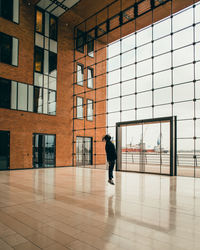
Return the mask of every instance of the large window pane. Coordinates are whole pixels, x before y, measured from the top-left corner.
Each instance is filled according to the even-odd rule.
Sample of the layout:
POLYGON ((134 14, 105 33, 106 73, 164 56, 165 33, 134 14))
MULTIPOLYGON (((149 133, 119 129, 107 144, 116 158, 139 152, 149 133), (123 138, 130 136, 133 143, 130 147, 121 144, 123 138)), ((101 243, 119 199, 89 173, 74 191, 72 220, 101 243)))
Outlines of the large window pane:
POLYGON ((194 54, 193 56, 194 52, 193 54, 194 50, 194 47, 192 46, 188 46, 190 47, 185 47, 185 48, 174 51, 173 56, 173 65, 174 67, 177 66, 188 63, 191 63, 194 59, 194 54))
MULTIPOLYGON (((122 88, 122 96, 127 95, 133 93, 135 93, 135 80, 131 80, 123 82, 121 86, 122 88)), ((120 87, 119 85, 118 96, 120 96, 120 87)))
POLYGON ((120 98, 114 98, 116 99, 111 99, 107 101, 107 108, 108 112, 111 112, 120 111, 120 98))
POLYGON ((148 59, 148 60, 141 62, 137 64, 137 77, 138 77, 149 74, 152 72, 152 59, 148 59))
POLYGON ((194 68, 193 64, 190 64, 188 65, 176 68, 173 71, 173 78, 174 84, 190 81, 193 81, 194 77, 194 68))
POLYGON ((154 105, 157 105, 171 103, 172 101, 172 92, 171 87, 169 88, 156 89, 154 92, 154 105))
POLYGON ((130 50, 132 51, 129 51, 125 53, 123 53, 120 59, 122 64, 122 67, 135 63, 135 50, 130 50))
POLYGON ((154 40, 159 38, 170 34, 171 32, 171 18, 166 18, 168 19, 162 20, 153 26, 153 36, 154 40))
POLYGON ((186 120, 182 121, 177 121, 177 138, 193 138, 194 136, 194 120, 186 120))
POLYGON ((108 71, 110 71, 115 70, 120 68, 120 56, 115 56, 117 57, 114 57, 110 59, 107 61, 108 71))
POLYGON ((27 111, 28 106, 27 105, 27 84, 18 83, 18 109, 21 110, 27 111))
POLYGON ((13 37, 12 40, 12 65, 17 66, 18 64, 18 39, 17 39, 13 37))
POLYGON ((176 102, 187 100, 192 100, 194 97, 194 84, 193 82, 188 84, 175 85, 173 88, 173 101, 176 102))
POLYGON ((171 78, 172 72, 171 70, 167 70, 165 71, 164 71, 154 74, 154 88, 158 88, 168 86, 172 85, 171 84, 171 80, 172 82, 171 78))
POLYGON ((122 39, 121 43, 122 49, 122 53, 129 50, 133 49, 135 46, 135 34, 132 34, 122 39))
POLYGON ((139 46, 146 43, 150 42, 152 39, 152 28, 151 26, 147 28, 146 28, 143 30, 138 32, 136 36, 137 42, 137 46, 139 46))
POLYGON ((150 75, 146 76, 137 78, 137 92, 139 92, 152 89, 152 75, 150 75))
POLYGON ((190 7, 188 10, 181 11, 180 13, 174 15, 172 21, 173 21, 172 25, 173 29, 173 33, 174 32, 178 30, 182 29, 188 26, 191 26, 193 23, 193 8, 190 7))
POLYGON ((137 94, 137 100, 136 98, 137 102, 137 108, 143 108, 141 107, 151 106, 152 104, 152 91, 147 91, 149 92, 145 92, 143 93, 137 94))
POLYGON ((120 70, 119 69, 111 72, 108 72, 107 76, 107 80, 108 86, 110 84, 119 83, 120 81, 120 70))
POLYGON ((155 57, 154 60, 154 71, 157 72, 162 70, 169 69, 171 66, 171 53, 169 53, 159 56, 155 57))
POLYGON ((165 37, 156 41, 154 41, 153 46, 153 50, 154 56, 167 52, 171 50, 171 36, 166 36, 168 37, 165 37))
POLYGON ((122 110, 134 109, 135 107, 135 95, 128 95, 130 96, 126 96, 122 97, 121 102, 122 100, 122 110))
POLYGON ((173 49, 177 49, 177 48, 192 44, 193 42, 193 29, 192 27, 187 29, 186 29, 176 33, 173 36, 173 49))
MULTIPOLYGON (((125 81, 131 79, 135 77, 135 65, 129 65, 131 66, 123 67, 122 70, 122 81, 125 81)), ((119 83, 120 79, 119 77, 118 81, 119 83)))
POLYGON ((192 102, 182 102, 180 103, 175 103, 173 106, 173 114, 175 117, 176 115, 178 120, 181 119, 193 119, 194 115, 194 103, 192 102))
POLYGON ((151 57, 152 57, 152 45, 153 44, 149 43, 145 45, 137 48, 136 52, 137 56, 137 62, 141 61, 145 59, 147 59, 151 57))
POLYGON ((116 41, 118 42, 115 42, 111 44, 109 44, 109 46, 107 48, 108 58, 112 57, 116 55, 119 55, 120 53, 120 41, 116 41))

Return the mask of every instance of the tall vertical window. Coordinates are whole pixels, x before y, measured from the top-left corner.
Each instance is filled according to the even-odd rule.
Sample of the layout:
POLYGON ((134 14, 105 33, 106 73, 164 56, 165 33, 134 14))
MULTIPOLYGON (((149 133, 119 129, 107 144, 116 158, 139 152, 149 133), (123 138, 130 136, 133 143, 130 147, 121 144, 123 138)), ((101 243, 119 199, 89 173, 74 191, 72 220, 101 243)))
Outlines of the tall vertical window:
POLYGON ((87 81, 88 79, 87 83, 88 81, 87 87, 89 88, 93 88, 93 69, 92 68, 88 68, 87 72, 88 74, 88 78, 87 81))
POLYGON ((38 47, 35 47, 35 71, 38 72, 43 73, 43 62, 44 54, 44 50, 38 47))
POLYGON ((43 12, 37 9, 36 12, 36 32, 42 33, 43 35, 44 29, 44 16, 43 12))
POLYGON ((0 16, 8 20, 18 23, 19 21, 19 0, 0 0, 0 16))
POLYGON ((94 41, 92 37, 88 35, 87 38, 87 55, 91 57, 94 57, 94 41))
POLYGON ((2 78, 0 78, 0 108, 8 108, 8 109, 10 108, 11 98, 11 86, 10 81, 2 78))
POLYGON ((18 65, 18 39, 10 36, 6 34, 2 33, 0 33, 0 62, 7 63, 5 64, 10 64, 16 66, 18 65))
POLYGON ((84 36, 85 36, 83 31, 79 30, 77 30, 77 34, 76 45, 77 52, 78 51, 82 53, 84 53, 84 39, 85 41, 84 36))
POLYGON ((80 64, 77 64, 77 84, 83 86, 84 72, 84 66, 80 64))
POLYGON ((77 118, 79 119, 83 119, 83 98, 81 97, 77 97, 77 118))
POLYGON ((49 33, 49 37, 54 40, 57 40, 57 19, 55 17, 51 16, 50 19, 49 33))
POLYGON ((92 121, 93 119, 93 100, 89 100, 88 98, 87 103, 87 120, 92 121))
POLYGON ((49 52, 49 74, 51 74, 55 76, 56 76, 57 66, 57 54, 52 52, 49 52))

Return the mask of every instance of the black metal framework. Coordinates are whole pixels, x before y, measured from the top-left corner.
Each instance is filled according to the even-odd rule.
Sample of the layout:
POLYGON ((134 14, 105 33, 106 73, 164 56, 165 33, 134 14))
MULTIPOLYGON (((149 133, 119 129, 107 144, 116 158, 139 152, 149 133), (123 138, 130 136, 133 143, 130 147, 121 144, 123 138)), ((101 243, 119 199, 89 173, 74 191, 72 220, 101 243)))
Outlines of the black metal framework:
MULTIPOLYGON (((73 134, 94 134, 94 165, 97 157, 104 159, 105 154, 95 151, 95 148, 103 147, 99 134, 103 135, 104 131, 110 134, 115 142, 115 123, 132 120, 151 119, 173 116, 177 116, 177 175, 200 177, 200 155, 200 80, 200 39, 199 35, 200 29, 200 1, 174 14, 173 0, 167 1, 144 1, 127 9, 123 8, 123 0, 117 0, 76 27, 75 31, 75 41, 77 37, 76 29, 83 30, 85 39, 89 34, 94 40, 94 59, 89 58, 85 49, 83 54, 74 49, 74 65, 81 62, 86 70, 90 66, 94 69, 94 89, 87 89, 87 76, 84 72, 83 89, 78 88, 74 83, 74 101, 77 96, 83 96, 85 100, 89 98, 94 100, 94 121, 88 125, 85 115, 83 124, 79 125, 74 115, 74 121, 73 134), (138 18, 148 13, 150 25, 138 31, 138 18), (158 21, 158 11, 154 11, 161 3, 168 13, 168 17, 158 21), (124 31, 127 27, 135 32, 123 38, 124 31), (150 9, 142 9, 142 3, 149 3, 150 9), (112 34, 117 34, 119 40, 113 41, 112 34), (116 8, 116 15, 110 16, 110 11, 116 8), (101 104, 106 104, 106 110, 99 108, 101 104), (106 126, 101 122, 106 116, 106 126), (106 49, 107 56, 101 56, 106 49), (101 70, 106 63, 107 67, 104 71, 101 70), (91 23, 95 23, 95 27, 91 28, 91 23)), ((73 72, 76 77, 76 65, 73 72)), ((74 102, 74 110, 76 110, 76 102, 74 102)), ((75 156, 75 151, 73 151, 73 159, 75 156)))
POLYGON ((57 18, 51 14, 48 13, 42 9, 37 7, 35 10, 35 36, 34 69, 34 87, 35 85, 34 94, 34 112, 52 115, 56 115, 57 83, 57 18), (39 30, 37 27, 37 13, 41 13, 40 20, 40 24, 41 28, 39 30), (53 20, 53 22, 50 21, 53 20))
POLYGON ((46 134, 34 133, 33 136, 33 168, 40 168, 55 167, 56 159, 56 135, 52 134, 46 134))
POLYGON ((149 165, 154 164, 147 171, 143 170, 138 170, 139 172, 146 173, 154 173, 175 176, 177 175, 177 140, 176 135, 177 117, 160 117, 160 118, 140 120, 137 120, 125 122, 120 122, 116 123, 116 147, 118 158, 117 156, 116 169, 118 171, 127 171, 136 172, 136 170, 128 169, 124 170, 122 167, 122 156, 123 152, 122 145, 122 128, 128 128, 126 127, 141 125, 142 131, 141 138, 139 148, 132 147, 128 148, 124 148, 125 155, 126 153, 126 158, 124 163, 127 165, 128 161, 127 156, 127 152, 132 152, 132 158, 134 154, 132 150, 137 150, 138 155, 140 158, 137 164, 140 165, 144 164, 148 165, 147 159, 146 155, 149 155, 151 157, 158 158, 158 163, 154 158, 149 164, 149 165), (159 146, 157 150, 156 154, 152 154, 152 152, 148 153, 148 149, 143 145, 145 145, 144 140, 144 131, 143 127, 146 125, 159 125, 159 129, 158 131, 160 135, 159 136, 160 141, 158 145, 159 146), (162 136, 161 125, 169 122, 169 127, 168 134, 165 136, 169 138, 169 154, 162 146, 161 140, 162 136), (164 171, 161 170, 162 166, 162 155, 169 158, 169 162, 167 162, 166 170, 164 171), (155 171, 155 166, 159 166, 157 168, 155 171), (150 171, 152 167, 152 172, 150 171))
POLYGON ((8 170, 10 167, 10 132, 8 131, 0 131, 0 170, 8 170))

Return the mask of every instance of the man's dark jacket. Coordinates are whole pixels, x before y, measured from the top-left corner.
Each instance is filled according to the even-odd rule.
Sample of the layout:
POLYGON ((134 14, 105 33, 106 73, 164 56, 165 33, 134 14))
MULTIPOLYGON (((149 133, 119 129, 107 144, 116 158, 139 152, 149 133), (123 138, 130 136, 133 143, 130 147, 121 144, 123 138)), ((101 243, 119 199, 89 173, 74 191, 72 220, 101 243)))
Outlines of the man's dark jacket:
POLYGON ((113 161, 117 159, 117 156, 114 144, 110 141, 107 141, 106 144, 105 148, 107 156, 107 161, 109 162, 113 161))

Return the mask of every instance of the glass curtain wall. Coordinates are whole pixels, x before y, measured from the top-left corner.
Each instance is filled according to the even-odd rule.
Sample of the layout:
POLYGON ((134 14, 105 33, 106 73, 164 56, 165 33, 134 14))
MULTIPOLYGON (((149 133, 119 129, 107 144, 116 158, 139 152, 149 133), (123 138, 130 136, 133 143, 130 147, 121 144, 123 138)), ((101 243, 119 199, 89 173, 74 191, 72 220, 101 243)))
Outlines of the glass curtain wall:
MULTIPOLYGON (((100 140, 105 133, 110 134, 114 143, 116 134, 115 127, 117 122, 173 116, 177 116, 177 175, 200 177, 200 49, 200 1, 190 1, 191 5, 177 13, 175 1, 142 1, 133 8, 127 8, 127 1, 121 0, 115 2, 109 6, 79 25, 75 31, 74 74, 74 126, 73 153, 74 165, 76 165, 76 137, 82 135, 93 137, 93 154, 94 158, 93 165, 98 168, 105 163, 104 143, 100 140), (84 98, 84 117, 82 121, 76 118, 76 96, 84 98), (84 66, 84 75, 83 86, 77 86, 76 81, 76 71, 78 62, 84 66), (93 114, 93 121, 86 121, 87 99, 93 100, 94 107, 93 114), (87 53, 87 36, 94 39, 94 56, 92 59, 87 53), (93 68, 93 89, 88 89, 87 84, 87 67, 93 68), (165 18, 160 20, 159 8, 155 8, 161 3, 165 9, 165 18), (78 44, 85 39, 85 44, 81 43, 82 52, 78 51, 78 44)), ((127 144, 136 144, 131 137, 127 139, 127 144)))

